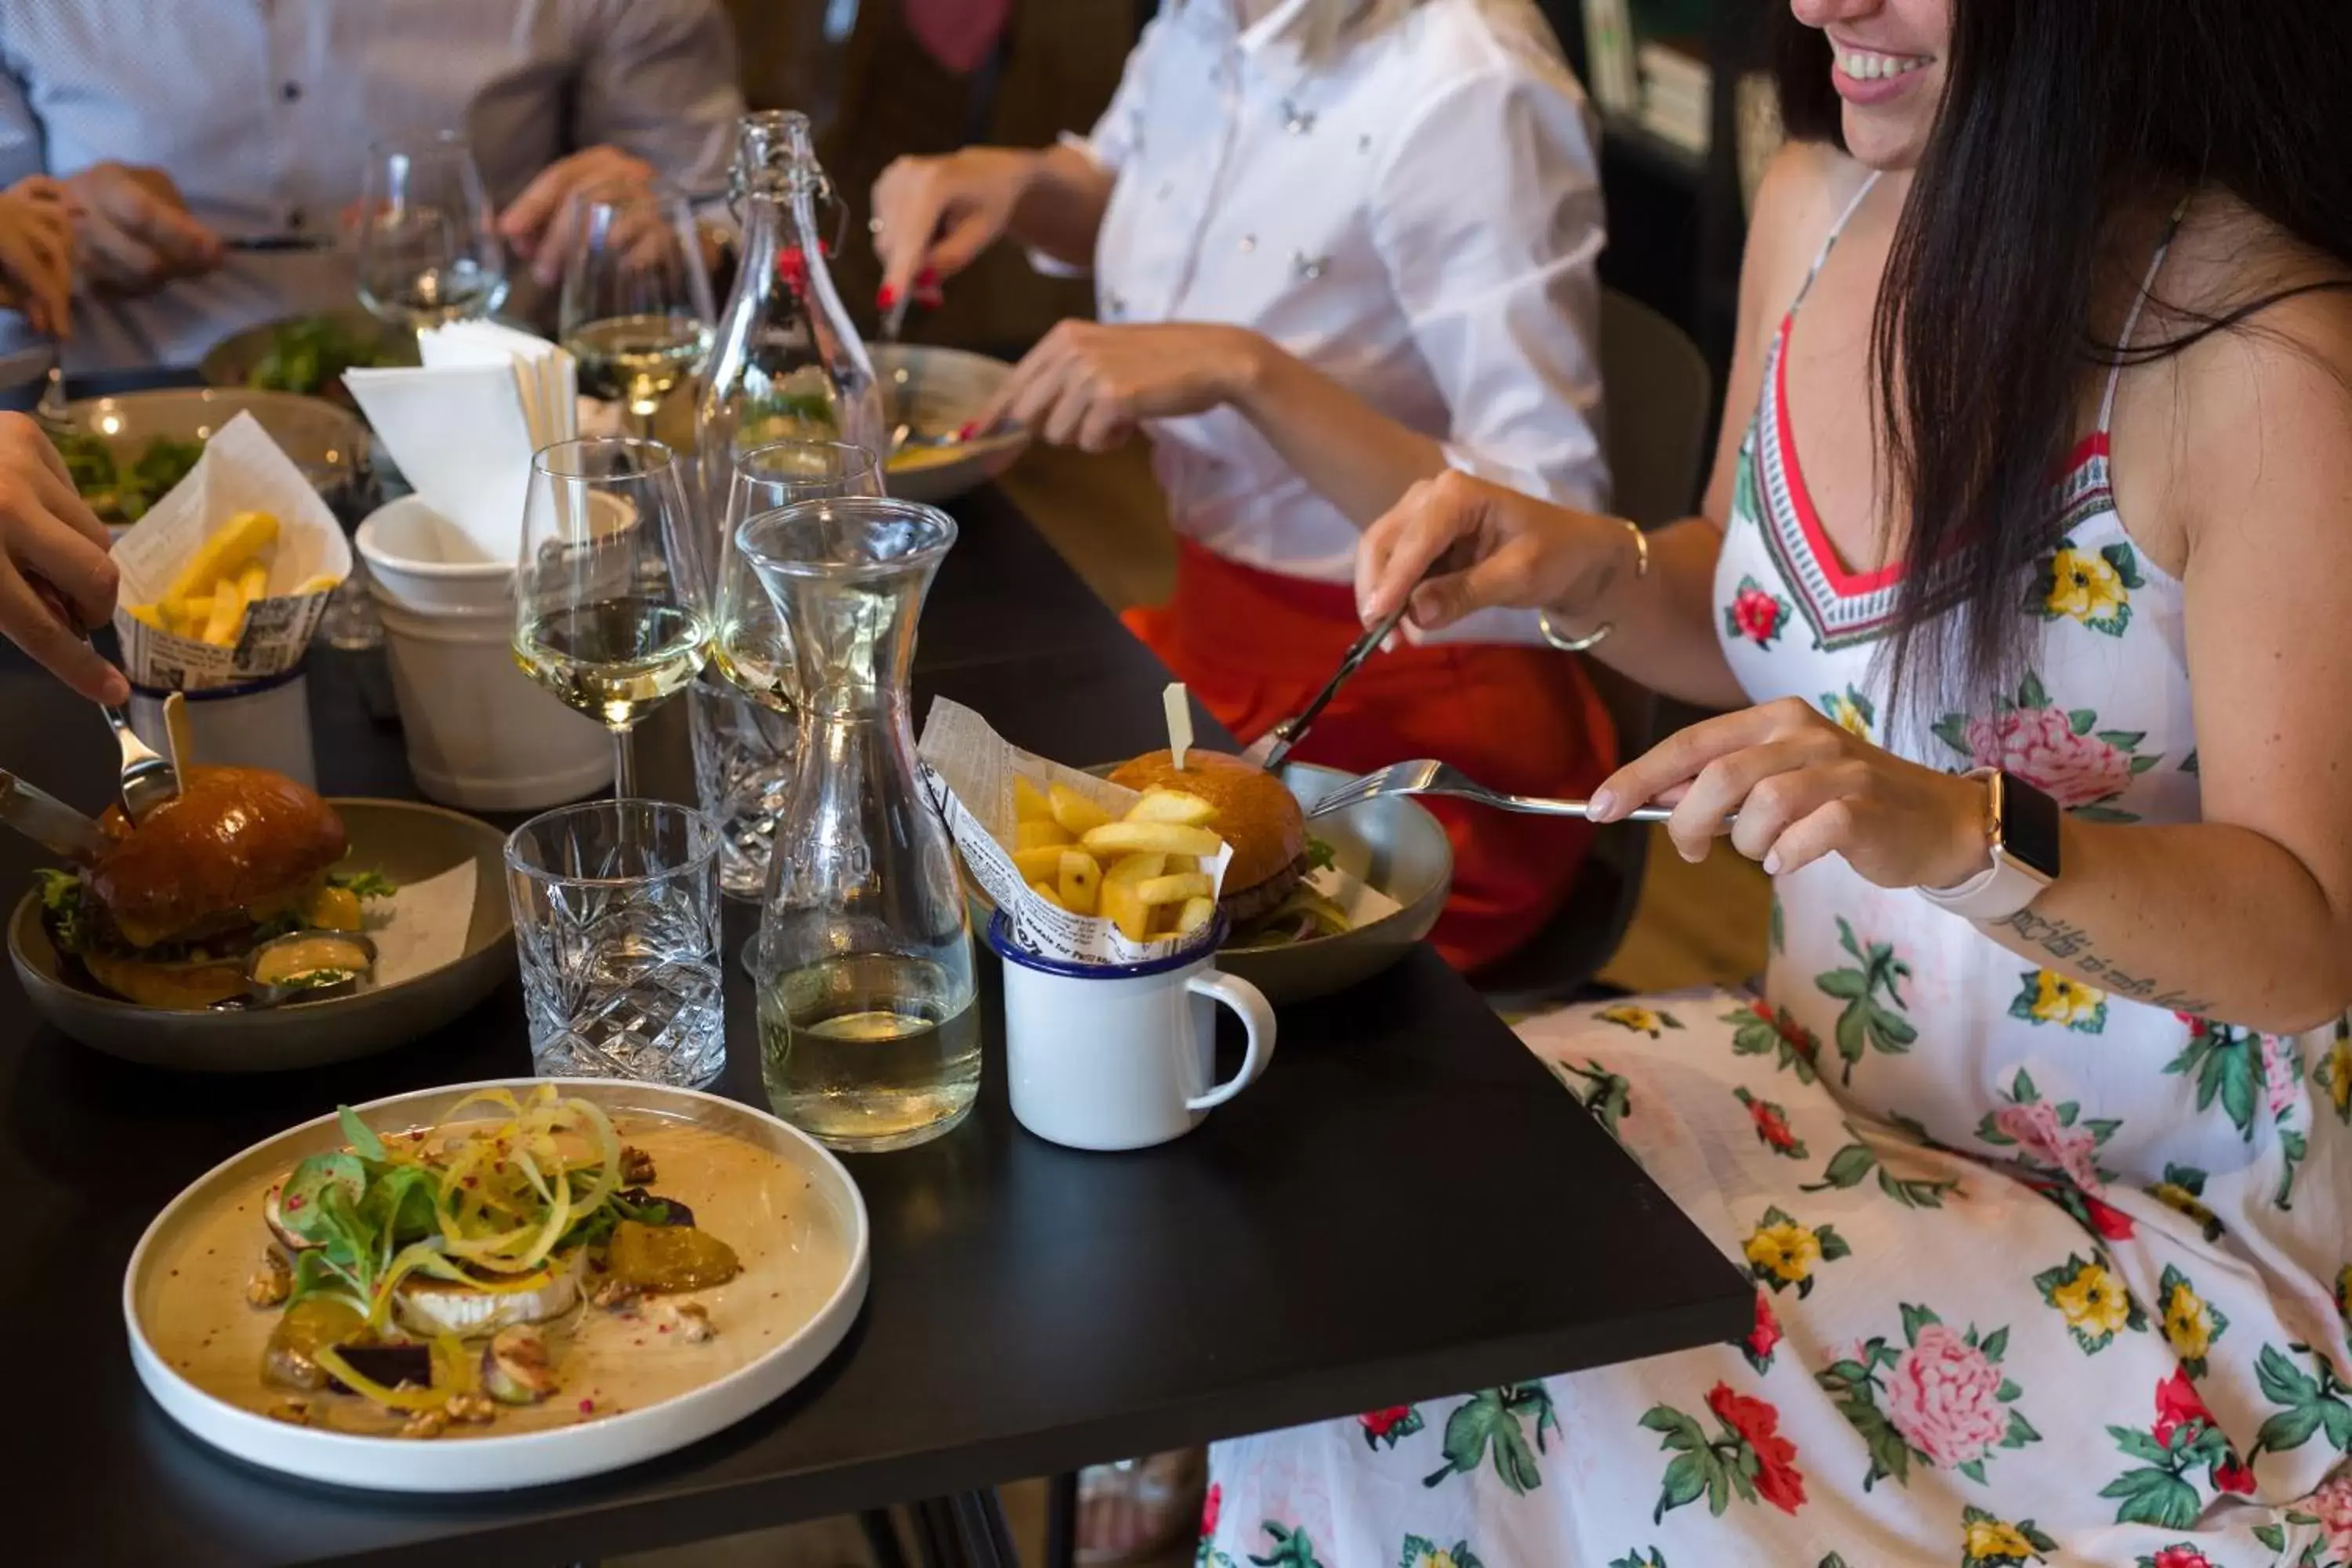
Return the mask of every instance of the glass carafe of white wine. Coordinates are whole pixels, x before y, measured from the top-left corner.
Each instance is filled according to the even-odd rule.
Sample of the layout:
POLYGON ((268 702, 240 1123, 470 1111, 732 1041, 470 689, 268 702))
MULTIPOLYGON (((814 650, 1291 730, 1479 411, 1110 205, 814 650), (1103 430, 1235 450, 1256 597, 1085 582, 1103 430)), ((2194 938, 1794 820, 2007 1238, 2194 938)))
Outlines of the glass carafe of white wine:
POLYGON ((829 276, 824 215, 841 210, 814 151, 807 116, 777 110, 743 117, 732 186, 743 228, 741 259, 732 293, 721 312, 698 402, 697 428, 707 503, 715 513, 725 504, 734 459, 754 447, 785 439, 841 441, 877 453, 887 452, 888 430, 870 358, 829 276))
POLYGON ((956 535, 953 521, 931 507, 871 496, 808 500, 751 517, 739 528, 737 543, 792 629, 789 684, 798 726, 795 776, 780 817, 761 927, 751 954, 766 1087, 775 1113, 835 1148, 868 1151, 905 1147, 939 1136, 964 1119, 976 1097, 982 1069, 971 942, 951 838, 918 776, 908 680, 918 620, 929 581, 956 535))

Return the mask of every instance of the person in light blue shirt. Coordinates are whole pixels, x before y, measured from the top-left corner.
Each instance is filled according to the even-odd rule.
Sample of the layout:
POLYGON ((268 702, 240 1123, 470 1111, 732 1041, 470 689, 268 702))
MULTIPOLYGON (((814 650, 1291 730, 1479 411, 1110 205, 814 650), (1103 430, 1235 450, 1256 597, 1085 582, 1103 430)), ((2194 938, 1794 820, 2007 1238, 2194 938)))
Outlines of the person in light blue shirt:
MULTIPOLYGON (((68 370, 194 363, 220 337, 274 318, 352 306, 353 270, 344 250, 248 250, 230 242, 334 237, 360 195, 371 143, 454 130, 468 136, 516 265, 543 286, 555 280, 566 197, 596 184, 663 177, 698 197, 722 192, 740 101, 730 29, 716 0, 45 0, 0 8, 0 184, 45 174, 60 181, 73 213, 77 286, 68 370)), ((0 351, 36 330, 20 316, 0 317, 0 351)))

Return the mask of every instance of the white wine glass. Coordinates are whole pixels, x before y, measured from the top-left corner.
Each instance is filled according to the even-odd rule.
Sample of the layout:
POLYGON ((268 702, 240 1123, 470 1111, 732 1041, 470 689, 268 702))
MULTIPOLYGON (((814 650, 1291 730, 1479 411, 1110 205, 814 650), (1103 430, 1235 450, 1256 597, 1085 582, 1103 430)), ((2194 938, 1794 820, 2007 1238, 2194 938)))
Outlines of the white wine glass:
POLYGON ((692 515, 683 462, 661 442, 608 436, 554 443, 534 455, 515 584, 515 658, 527 674, 567 705, 603 722, 614 734, 616 796, 626 799, 636 794, 630 731, 647 711, 690 684, 704 664, 708 637, 707 572, 692 515))
POLYGON ((768 443, 740 453, 732 466, 719 544, 711 658, 719 672, 754 700, 783 713, 793 710, 786 682, 791 665, 786 629, 768 593, 737 545, 737 532, 748 518, 804 500, 885 494, 881 464, 871 450, 847 443, 792 439, 768 443))
POLYGON ((658 404, 679 382, 698 373, 710 347, 715 312, 700 237, 686 196, 667 184, 631 182, 603 184, 575 195, 554 240, 564 258, 559 306, 559 339, 578 362, 582 390, 597 398, 625 403, 636 435, 650 436, 658 404))
POLYGON ((357 235, 358 298, 368 311, 386 323, 418 331, 492 314, 503 301, 508 289, 504 250, 495 226, 495 215, 468 141, 459 133, 446 131, 420 138, 378 142, 370 148, 357 235))

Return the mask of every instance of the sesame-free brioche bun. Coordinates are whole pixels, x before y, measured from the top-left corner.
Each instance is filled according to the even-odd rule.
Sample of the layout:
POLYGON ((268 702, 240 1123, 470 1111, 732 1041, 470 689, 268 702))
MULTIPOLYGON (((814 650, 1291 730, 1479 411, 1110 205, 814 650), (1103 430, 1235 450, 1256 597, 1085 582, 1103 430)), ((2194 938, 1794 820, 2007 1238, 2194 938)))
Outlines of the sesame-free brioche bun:
POLYGON ((1222 888, 1221 906, 1231 922, 1241 926, 1273 911, 1292 891, 1307 869, 1307 836, 1302 810, 1286 787, 1270 773, 1231 755, 1191 748, 1180 771, 1166 749, 1140 755, 1112 772, 1111 782, 1139 792, 1157 788, 1186 792, 1210 802, 1217 813, 1207 826, 1229 844, 1233 851, 1222 888))
POLYGON ((183 780, 181 793, 132 825, 115 805, 100 820, 112 842, 88 872, 88 885, 130 945, 144 947, 173 941, 236 911, 294 895, 344 857, 348 843, 341 818, 315 792, 277 773, 236 767, 192 767, 183 780))

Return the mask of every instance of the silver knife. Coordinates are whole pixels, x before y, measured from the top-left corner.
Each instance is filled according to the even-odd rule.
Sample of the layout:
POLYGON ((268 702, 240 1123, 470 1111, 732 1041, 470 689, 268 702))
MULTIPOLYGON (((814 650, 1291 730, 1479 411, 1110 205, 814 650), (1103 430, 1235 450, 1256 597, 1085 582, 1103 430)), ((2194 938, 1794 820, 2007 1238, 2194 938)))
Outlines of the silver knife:
POLYGON ((4 770, 0 770, 0 820, 58 855, 83 862, 96 859, 110 844, 97 821, 4 770))

